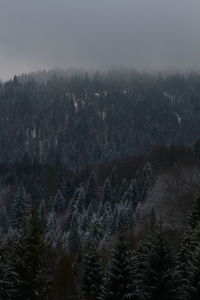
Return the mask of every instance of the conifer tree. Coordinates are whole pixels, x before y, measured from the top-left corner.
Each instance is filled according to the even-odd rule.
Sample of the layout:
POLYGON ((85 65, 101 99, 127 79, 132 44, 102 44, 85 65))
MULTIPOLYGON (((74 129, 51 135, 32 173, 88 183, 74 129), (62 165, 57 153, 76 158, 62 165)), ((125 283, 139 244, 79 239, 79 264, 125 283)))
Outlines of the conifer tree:
POLYGON ((59 245, 61 238, 61 236, 60 227, 57 221, 56 216, 54 209, 53 208, 49 216, 47 221, 46 236, 46 242, 50 243, 50 245, 54 248, 55 248, 59 245))
POLYGON ((91 240, 88 244, 88 247, 83 258, 83 274, 82 287, 85 299, 90 299, 95 300, 99 299, 102 284, 103 276, 103 267, 102 260, 100 256, 99 250, 96 243, 91 240))
POLYGON ((11 214, 11 225, 13 229, 19 229, 23 224, 28 216, 29 216, 31 207, 30 197, 26 194, 25 190, 22 184, 17 188, 17 189, 16 193, 12 201, 11 214))
POLYGON ((92 172, 89 178, 86 194, 86 209, 91 204, 94 211, 97 209, 98 205, 98 186, 96 176, 94 172, 92 172))
POLYGON ((22 229, 19 239, 15 242, 13 256, 13 261, 18 278, 19 276, 19 281, 17 285, 16 299, 25 300, 29 299, 32 300, 40 299, 40 300, 48 298, 49 278, 48 270, 47 253, 47 248, 45 244, 44 226, 40 218, 36 208, 32 208, 30 217, 26 222, 22 229))
POLYGON ((68 239, 68 248, 69 252, 71 255, 75 255, 80 251, 81 245, 81 241, 79 231, 79 226, 77 218, 77 214, 75 213, 74 213, 71 221, 69 234, 68 239))
POLYGON ((120 200, 122 200, 125 196, 125 192, 127 191, 128 185, 126 179, 124 178, 121 185, 119 194, 120 196, 120 200))
POLYGON ((163 300, 170 299, 169 293, 170 291, 169 287, 170 283, 170 253, 166 241, 165 235, 163 231, 162 224, 156 223, 155 216, 152 216, 151 224, 149 230, 149 232, 145 239, 138 246, 136 255, 135 260, 135 272, 134 286, 135 290, 133 299, 141 300, 145 299, 158 300, 163 300))
POLYGON ((194 286, 194 277, 195 267, 193 262, 193 258, 195 247, 195 242, 192 236, 192 235, 191 231, 187 231, 183 236, 180 249, 177 255, 175 262, 175 266, 173 270, 173 286, 172 291, 173 299, 180 300, 186 300, 192 299, 192 297, 194 286))
POLYGON ((194 229, 199 225, 200 221, 200 196, 198 196, 195 200, 194 206, 192 211, 189 217, 188 222, 191 229, 194 229))
POLYGON ((128 293, 128 288, 130 281, 130 276, 127 258, 128 250, 125 234, 122 229, 119 234, 117 242, 115 246, 112 250, 107 272, 106 273, 103 282, 102 290, 101 292, 100 299, 105 300, 120 300, 124 298, 128 293))
POLYGON ((77 289, 77 282, 76 284, 77 278, 75 277, 74 266, 74 261, 72 256, 63 248, 60 252, 59 257, 56 263, 54 279, 52 284, 50 294, 52 298, 49 299, 53 299, 66 300, 71 300, 76 299, 77 289))
POLYGON ((106 202, 111 203, 112 199, 112 193, 111 186, 109 178, 106 178, 103 189, 103 204, 108 203, 106 202))
POLYGON ((9 222, 6 208, 5 206, 2 206, 2 208, 0 208, 0 230, 2 234, 5 234, 7 231, 9 226, 9 222))
POLYGON ((0 299, 3 300, 8 300, 13 299, 15 294, 16 294, 18 281, 19 280, 16 272, 15 272, 13 264, 12 265, 11 260, 9 257, 10 253, 7 252, 5 248, 0 246, 0 299))
POLYGON ((61 190, 59 189, 56 194, 54 198, 54 208, 55 212, 60 214, 63 213, 64 209, 65 211, 66 205, 66 201, 61 190))

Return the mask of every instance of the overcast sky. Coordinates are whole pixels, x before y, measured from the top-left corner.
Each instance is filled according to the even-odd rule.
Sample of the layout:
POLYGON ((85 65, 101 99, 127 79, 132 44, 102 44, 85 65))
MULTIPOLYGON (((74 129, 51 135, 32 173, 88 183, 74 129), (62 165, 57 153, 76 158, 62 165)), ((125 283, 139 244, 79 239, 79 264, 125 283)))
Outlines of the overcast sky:
POLYGON ((140 69, 151 69, 155 70, 170 69, 198 69, 200 65, 200 0, 0 0, 0 78, 6 79, 15 74, 39 69, 59 67, 63 68, 74 67, 81 68, 106 69, 110 67, 128 66, 140 69))

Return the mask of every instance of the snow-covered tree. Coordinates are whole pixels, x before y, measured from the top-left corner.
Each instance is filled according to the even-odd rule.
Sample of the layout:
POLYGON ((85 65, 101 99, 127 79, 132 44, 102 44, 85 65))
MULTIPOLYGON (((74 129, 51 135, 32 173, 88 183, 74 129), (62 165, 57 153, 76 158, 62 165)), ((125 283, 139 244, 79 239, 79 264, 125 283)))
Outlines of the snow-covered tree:
POLYGON ((31 208, 31 203, 30 196, 26 194, 25 190, 22 184, 17 189, 16 193, 12 201, 11 212, 11 225, 13 228, 14 229, 19 229, 25 221, 28 216, 29 216, 31 208))
POLYGON ((66 201, 61 190, 59 189, 56 194, 54 198, 54 209, 56 213, 60 214, 64 212, 66 207, 66 201))

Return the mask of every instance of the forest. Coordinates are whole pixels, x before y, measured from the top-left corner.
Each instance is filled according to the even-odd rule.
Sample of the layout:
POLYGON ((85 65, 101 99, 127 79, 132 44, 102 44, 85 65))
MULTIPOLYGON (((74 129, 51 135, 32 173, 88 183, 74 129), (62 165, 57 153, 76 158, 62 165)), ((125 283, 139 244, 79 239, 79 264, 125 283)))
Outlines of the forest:
POLYGON ((66 72, 61 70, 54 70, 19 75, 9 81, 0 83, 0 300, 188 300, 200 300, 200 124, 199 120, 200 102, 200 73, 153 74, 124 70, 112 70, 103 73, 99 71, 88 73, 81 71, 66 72))

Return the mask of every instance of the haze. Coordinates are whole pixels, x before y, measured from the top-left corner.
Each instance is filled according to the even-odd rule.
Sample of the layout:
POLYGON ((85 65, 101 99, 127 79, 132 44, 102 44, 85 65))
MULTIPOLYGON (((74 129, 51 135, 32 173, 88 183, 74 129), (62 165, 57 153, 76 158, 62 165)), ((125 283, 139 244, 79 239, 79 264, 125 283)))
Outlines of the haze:
POLYGON ((115 66, 126 66, 144 70, 171 70, 175 69, 184 70, 197 70, 200 66, 200 0, 85 0, 1 0, 0 5, 0 78, 5 80, 16 74, 44 69, 49 69, 57 67, 64 68, 74 67, 79 68, 94 68, 105 69, 115 66))

